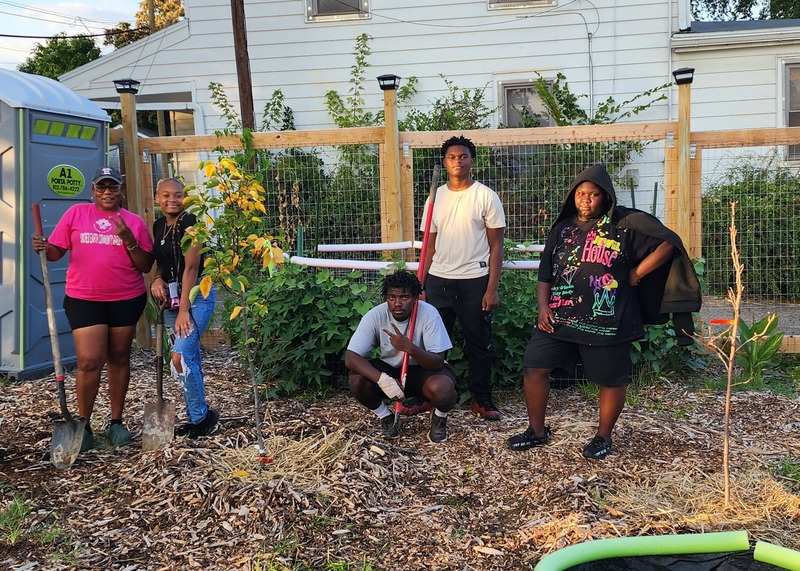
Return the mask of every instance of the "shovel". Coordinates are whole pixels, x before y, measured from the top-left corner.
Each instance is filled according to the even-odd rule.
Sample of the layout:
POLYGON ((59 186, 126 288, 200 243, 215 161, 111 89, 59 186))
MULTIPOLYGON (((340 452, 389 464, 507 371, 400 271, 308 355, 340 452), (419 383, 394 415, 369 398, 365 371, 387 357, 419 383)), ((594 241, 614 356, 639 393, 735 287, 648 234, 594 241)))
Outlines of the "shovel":
POLYGON ((166 445, 174 439, 175 407, 173 402, 163 399, 163 309, 160 308, 156 328, 156 353, 155 358, 157 395, 156 400, 145 403, 144 412, 144 420, 142 436, 142 446, 144 451, 155 450, 166 445))
MULTIPOLYGON (((80 452, 86 423, 82 417, 73 417, 68 410, 64 382, 64 375, 61 363, 61 357, 49 278, 46 254, 46 249, 39 252, 43 284, 45 289, 46 309, 53 361, 60 409, 63 418, 54 421, 53 434, 51 445, 51 460, 54 466, 59 469, 69 468, 75 461, 80 452)), ((38 203, 33 203, 32 208, 35 231, 38 236, 43 236, 40 208, 38 203)))

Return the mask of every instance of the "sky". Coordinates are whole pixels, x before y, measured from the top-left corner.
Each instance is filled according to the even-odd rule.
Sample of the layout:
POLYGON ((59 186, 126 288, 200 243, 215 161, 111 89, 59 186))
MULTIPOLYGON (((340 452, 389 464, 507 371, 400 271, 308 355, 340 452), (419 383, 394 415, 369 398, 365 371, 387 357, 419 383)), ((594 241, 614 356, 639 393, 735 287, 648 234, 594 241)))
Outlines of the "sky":
MULTIPOLYGON (((116 0, 112 2, 103 2, 95 0, 0 0, 0 33, 20 35, 34 35, 47 36, 62 32, 71 35, 90 33, 103 33, 104 28, 109 28, 121 21, 133 22, 138 5, 138 0, 116 0)), ((27 58, 31 50, 37 42, 47 42, 43 39, 29 39, 0 37, 0 68, 14 69, 27 58)), ((110 47, 102 45, 103 37, 94 39, 104 53, 110 51, 110 47)))

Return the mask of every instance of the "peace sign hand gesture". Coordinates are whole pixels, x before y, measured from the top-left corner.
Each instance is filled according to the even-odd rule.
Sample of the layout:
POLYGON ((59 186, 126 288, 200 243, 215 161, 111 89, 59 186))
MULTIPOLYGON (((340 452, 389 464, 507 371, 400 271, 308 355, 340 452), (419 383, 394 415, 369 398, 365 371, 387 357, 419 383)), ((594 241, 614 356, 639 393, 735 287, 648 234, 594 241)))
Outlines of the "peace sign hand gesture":
POLYGON ((137 245, 137 241, 132 232, 121 216, 118 215, 111 218, 116 230, 116 234, 121 238, 125 245, 129 249, 134 247, 137 245))
POLYGON ((393 347, 399 351, 406 352, 411 352, 415 347, 411 340, 406 337, 399 329, 396 325, 393 324, 394 333, 386 329, 383 330, 388 336, 393 347))

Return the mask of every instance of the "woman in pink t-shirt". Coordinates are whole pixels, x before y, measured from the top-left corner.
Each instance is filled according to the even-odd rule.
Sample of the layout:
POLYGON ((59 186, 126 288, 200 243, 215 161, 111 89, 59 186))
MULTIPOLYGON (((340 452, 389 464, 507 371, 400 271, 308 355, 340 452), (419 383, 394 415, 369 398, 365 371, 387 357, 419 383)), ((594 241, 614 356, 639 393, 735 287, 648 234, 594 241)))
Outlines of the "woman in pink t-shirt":
POLYGON ((65 212, 48 239, 40 236, 33 236, 33 247, 37 252, 45 249, 48 261, 58 261, 69 251, 70 258, 67 270, 64 309, 73 332, 77 361, 76 385, 79 415, 87 419, 82 451, 92 448, 94 444, 90 420, 99 387, 101 368, 107 362, 111 418, 105 434, 112 445, 119 446, 129 442, 132 436, 121 421, 130 375, 130 351, 136 325, 146 305, 146 290, 143 274, 149 271, 153 262, 153 243, 144 220, 135 214, 122 208, 121 175, 114 169, 105 167, 98 170, 92 182, 93 204, 75 204, 65 212))

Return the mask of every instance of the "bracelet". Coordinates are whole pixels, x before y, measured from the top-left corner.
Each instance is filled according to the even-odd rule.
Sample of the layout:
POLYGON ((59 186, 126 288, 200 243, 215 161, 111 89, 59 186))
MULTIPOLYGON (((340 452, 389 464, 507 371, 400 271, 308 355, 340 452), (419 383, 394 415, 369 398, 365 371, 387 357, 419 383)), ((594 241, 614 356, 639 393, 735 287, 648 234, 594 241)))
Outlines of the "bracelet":
POLYGON ((139 247, 138 242, 134 242, 134 244, 132 245, 126 245, 127 250, 130 252, 132 252, 138 249, 139 247))

